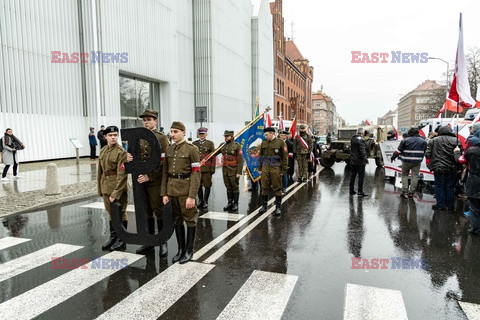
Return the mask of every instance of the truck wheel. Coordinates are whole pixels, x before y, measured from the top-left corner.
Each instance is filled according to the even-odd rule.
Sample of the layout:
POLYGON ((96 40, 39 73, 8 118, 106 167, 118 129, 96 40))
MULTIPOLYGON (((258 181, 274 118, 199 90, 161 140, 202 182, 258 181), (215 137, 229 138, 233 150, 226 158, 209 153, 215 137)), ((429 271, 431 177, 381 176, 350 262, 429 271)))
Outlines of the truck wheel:
POLYGON ((325 168, 330 168, 334 165, 335 161, 335 159, 329 158, 322 159, 324 158, 320 159, 320 164, 325 168))
POLYGON ((382 157, 377 157, 375 158, 375 162, 377 166, 378 167, 382 167, 384 166, 384 162, 382 157))

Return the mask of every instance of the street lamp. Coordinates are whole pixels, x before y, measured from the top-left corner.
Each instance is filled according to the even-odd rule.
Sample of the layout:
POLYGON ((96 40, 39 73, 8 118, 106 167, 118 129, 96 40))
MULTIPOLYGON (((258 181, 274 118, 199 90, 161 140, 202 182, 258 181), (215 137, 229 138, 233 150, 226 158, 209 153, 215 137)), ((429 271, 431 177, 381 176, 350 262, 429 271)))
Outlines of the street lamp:
MULTIPOLYGON (((431 59, 435 60, 439 60, 447 64, 447 69, 446 76, 447 80, 446 85, 446 97, 448 96, 449 76, 449 62, 443 59, 435 57, 428 57, 429 61, 431 59)), ((443 118, 443 113, 442 116, 443 118)))

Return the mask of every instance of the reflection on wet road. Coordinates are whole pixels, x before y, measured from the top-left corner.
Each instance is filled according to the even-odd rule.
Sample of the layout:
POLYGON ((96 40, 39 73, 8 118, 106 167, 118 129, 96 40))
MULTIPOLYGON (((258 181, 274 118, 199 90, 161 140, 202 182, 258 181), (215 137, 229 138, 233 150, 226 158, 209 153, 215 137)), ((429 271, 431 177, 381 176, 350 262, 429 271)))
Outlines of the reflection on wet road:
MULTIPOLYGON (((348 194, 349 171, 343 165, 335 165, 333 169, 324 169, 312 180, 303 184, 291 184, 284 202, 282 216, 259 215, 260 198, 257 193, 244 191, 241 196, 239 215, 224 214, 225 192, 220 176, 215 176, 209 212, 198 220, 195 261, 182 266, 170 264, 177 250, 174 236, 169 242, 169 256, 165 259, 159 259, 158 250, 146 256, 133 254, 138 246, 128 244, 126 252, 110 253, 102 252, 100 247, 108 236, 108 221, 96 198, 35 212, 3 217, 0 229, 0 310, 1 319, 57 319, 64 318, 87 319, 158 319, 253 319, 366 319, 381 315, 385 318, 434 319, 467 319, 459 303, 471 314, 477 313, 480 302, 480 274, 477 269, 480 258, 480 239, 469 236, 466 231, 468 222, 463 215, 463 202, 456 202, 456 212, 433 212, 430 208, 435 199, 430 194, 420 194, 414 201, 402 199, 392 183, 385 179, 383 169, 368 166, 365 187, 368 197, 360 198, 348 194)), ((134 210, 128 213, 130 221, 134 221, 134 210)), ((136 226, 132 222, 128 228, 133 232, 136 226)))

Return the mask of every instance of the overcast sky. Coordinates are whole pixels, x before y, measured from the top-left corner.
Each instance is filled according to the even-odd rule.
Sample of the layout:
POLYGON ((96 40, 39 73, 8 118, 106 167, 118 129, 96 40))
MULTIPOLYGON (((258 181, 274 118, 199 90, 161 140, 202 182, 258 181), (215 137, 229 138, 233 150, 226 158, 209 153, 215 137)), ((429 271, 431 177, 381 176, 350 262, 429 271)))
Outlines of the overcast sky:
POLYGON ((339 114, 351 124, 355 124, 366 118, 374 120, 391 109, 395 109, 401 95, 406 94, 427 79, 445 82, 446 63, 436 60, 431 60, 427 63, 391 64, 391 53, 387 63, 367 64, 353 64, 351 51, 374 52, 386 52, 397 51, 418 53, 427 52, 429 57, 440 57, 454 65, 458 36, 458 27, 459 13, 463 13, 465 53, 471 47, 480 47, 480 0, 414 0, 392 1, 377 0, 357 1, 284 0, 283 13, 285 20, 285 35, 291 37, 291 22, 294 22, 294 39, 301 52, 314 68, 314 78, 313 91, 318 90, 323 84, 323 91, 333 98, 339 114))

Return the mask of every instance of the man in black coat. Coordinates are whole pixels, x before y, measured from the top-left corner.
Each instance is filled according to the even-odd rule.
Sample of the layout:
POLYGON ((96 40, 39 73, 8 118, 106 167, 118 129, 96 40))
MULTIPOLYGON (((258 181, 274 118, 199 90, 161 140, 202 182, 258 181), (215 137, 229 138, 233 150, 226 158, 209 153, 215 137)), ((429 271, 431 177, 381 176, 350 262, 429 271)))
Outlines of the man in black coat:
POLYGON ((105 126, 103 125, 102 125, 97 133, 97 139, 99 140, 100 144, 100 149, 107 145, 107 141, 104 135, 105 126))
POLYGON ((350 195, 357 194, 362 197, 367 196, 363 191, 363 186, 365 174, 365 167, 368 162, 367 155, 367 146, 363 136, 365 132, 364 128, 359 128, 356 135, 353 135, 351 142, 351 152, 350 163, 351 167, 350 186, 350 195), (356 177, 358 174, 358 193, 355 192, 354 188, 356 177))

